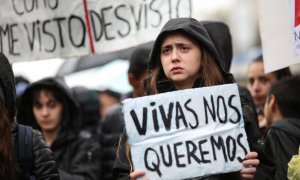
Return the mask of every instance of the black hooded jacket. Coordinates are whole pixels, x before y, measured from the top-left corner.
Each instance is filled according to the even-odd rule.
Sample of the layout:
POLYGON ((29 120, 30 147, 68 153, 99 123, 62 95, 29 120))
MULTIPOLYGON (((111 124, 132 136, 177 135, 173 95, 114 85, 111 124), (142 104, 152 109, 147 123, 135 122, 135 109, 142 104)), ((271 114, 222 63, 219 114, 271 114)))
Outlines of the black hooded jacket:
POLYGON ((265 139, 264 145, 266 149, 265 149, 269 154, 275 161, 276 167, 275 180, 283 180, 287 179, 287 172, 288 164, 292 157, 294 155, 298 154, 298 150, 300 145, 300 119, 290 118, 285 118, 278 122, 272 124, 269 128, 266 134, 265 139))
MULTIPOLYGON (((149 58, 149 67, 150 72, 155 67, 160 55, 160 50, 161 44, 165 36, 172 32, 183 32, 198 43, 201 47, 206 49, 214 58, 219 69, 224 79, 225 84, 234 83, 235 81, 232 75, 228 72, 224 70, 222 60, 219 55, 209 34, 203 25, 196 20, 191 18, 179 18, 168 21, 161 31, 157 38, 155 42, 149 58)), ((250 150, 258 152, 260 158, 264 159, 263 162, 266 162, 266 167, 268 167, 270 163, 262 151, 262 147, 259 143, 259 132, 257 124, 257 116, 254 108, 248 101, 246 97, 240 96, 242 107, 246 133, 247 133, 250 150)), ((130 172, 130 166, 125 154, 125 144, 127 140, 126 134, 123 132, 120 143, 118 153, 113 172, 116 179, 127 179, 130 172)), ((164 75, 160 74, 157 81, 157 88, 160 93, 172 91, 176 90, 172 82, 166 79, 164 75)), ((202 179, 207 179, 211 180, 216 179, 240 179, 239 172, 233 172, 231 173, 221 174, 208 177, 202 179)), ((267 172, 263 172, 266 170, 258 170, 259 172, 257 175, 256 179, 262 180, 265 179, 272 179, 271 176, 269 177, 268 173, 272 173, 271 170, 267 172)), ((201 80, 200 78, 194 83, 194 87, 202 87, 201 80)), ((202 178, 195 178, 200 179, 202 178)))
POLYGON ((98 179, 100 174, 99 170, 100 166, 100 146, 95 140, 82 138, 78 135, 80 128, 80 111, 76 101, 73 98, 70 90, 62 79, 58 78, 45 78, 30 85, 26 90, 22 96, 18 110, 17 118, 18 122, 28 125, 36 129, 41 130, 33 114, 32 108, 33 106, 33 92, 41 88, 53 88, 58 90, 64 95, 63 112, 60 130, 57 137, 51 146, 55 159, 57 163, 61 179, 66 180, 91 180, 98 179))
MULTIPOLYGON (((50 180, 59 180, 59 176, 55 160, 54 159, 53 154, 49 148, 46 144, 40 132, 33 129, 32 140, 32 146, 33 144, 32 150, 33 154, 32 159, 33 157, 32 164, 33 162, 32 169, 32 173, 37 179, 50 180)), ((16 110, 16 96, 14 76, 11 66, 8 61, 6 57, 2 54, 0 54, 0 101, 4 101, 5 107, 7 109, 9 118, 10 120, 14 119, 15 114, 16 110)), ((22 170, 19 164, 18 151, 19 153, 18 140, 18 127, 17 123, 12 123, 11 128, 11 138, 13 143, 15 160, 16 160, 16 177, 0 177, 0 179, 7 179, 11 180, 15 178, 19 179, 23 179, 22 177, 23 175, 22 170)))

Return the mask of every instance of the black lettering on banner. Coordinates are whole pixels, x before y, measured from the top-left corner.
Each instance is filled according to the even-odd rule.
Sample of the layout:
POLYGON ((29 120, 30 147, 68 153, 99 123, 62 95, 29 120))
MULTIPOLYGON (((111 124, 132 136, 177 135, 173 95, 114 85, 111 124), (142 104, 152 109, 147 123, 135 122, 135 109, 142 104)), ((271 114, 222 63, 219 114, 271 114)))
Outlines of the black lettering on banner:
POLYGON ((144 159, 145 167, 150 171, 157 172, 157 173, 161 178, 162 174, 159 168, 160 164, 160 160, 158 155, 156 151, 155 150, 151 148, 147 148, 145 152, 144 159), (156 162, 156 163, 152 161, 152 167, 149 166, 148 162, 148 158, 149 157, 153 158, 156 156, 157 161, 156 162), (156 155, 154 156, 155 155, 150 155, 148 156, 149 151, 150 152, 151 151, 156 155))
MULTIPOLYGON (((242 135, 244 134, 240 133, 237 138, 237 142, 238 144, 243 150, 245 154, 246 157, 247 152, 248 154, 247 150, 243 144, 242 145, 241 138, 244 136, 242 135)), ((237 157, 237 158, 239 161, 240 162, 244 161, 243 160, 241 157, 237 157)))
POLYGON ((230 161, 234 161, 236 154, 236 143, 234 138, 230 136, 229 135, 226 139, 226 144, 228 157, 230 161), (231 147, 232 144, 232 149, 231 147))
POLYGON ((134 110, 131 110, 130 113, 133 120, 136 128, 138 132, 140 135, 144 135, 146 134, 147 122, 147 108, 144 107, 143 109, 143 113, 142 128, 141 126, 138 119, 136 114, 134 110))
POLYGON ((145 22, 144 24, 145 30, 148 26, 148 21, 147 23, 148 17, 148 11, 147 4, 144 4, 144 12, 145 22))
POLYGON ((19 56, 20 54, 19 52, 15 52, 15 43, 18 42, 18 39, 14 37, 14 32, 13 30, 19 25, 16 23, 12 23, 14 24, 6 24, 4 29, 1 25, 0 28, 0 41, 1 45, 0 52, 4 52, 4 44, 3 39, 4 41, 5 35, 7 37, 9 53, 11 55, 19 56))
POLYGON ((171 126, 172 115, 174 104, 174 103, 171 102, 169 105, 168 115, 166 118, 166 114, 162 105, 159 106, 159 108, 163 122, 165 126, 165 127, 166 130, 170 130, 171 126))
POLYGON ((184 143, 181 142, 177 142, 179 143, 175 143, 174 146, 174 151, 176 163, 177 167, 186 167, 186 164, 181 164, 179 160, 180 158, 184 157, 184 154, 178 154, 178 149, 176 148, 184 143))
POLYGON ((31 51, 33 51, 34 47, 35 37, 35 27, 36 23, 33 22, 32 25, 32 32, 30 35, 30 31, 29 29, 25 23, 23 24, 27 34, 27 38, 29 45, 31 51))
POLYGON ((162 21, 162 14, 158 11, 160 10, 158 10, 153 7, 155 5, 153 5, 156 0, 152 0, 150 3, 150 5, 149 10, 153 12, 158 15, 158 18, 159 20, 157 24, 151 24, 151 26, 155 28, 159 27, 162 21))
POLYGON ((166 156, 164 151, 163 148, 164 150, 163 146, 160 146, 160 151, 162 156, 162 160, 165 166, 168 167, 172 166, 173 161, 172 160, 172 153, 170 147, 170 145, 169 144, 165 145, 167 146, 168 154, 167 153, 168 157, 168 163, 165 157, 166 156))
POLYGON ((209 151, 203 151, 202 144, 206 143, 207 141, 207 139, 202 139, 204 140, 199 141, 198 146, 199 144, 200 156, 201 154, 202 163, 211 163, 211 161, 210 160, 206 160, 204 156, 204 155, 209 154, 209 151))
POLYGON ((227 108, 225 102, 225 100, 223 96, 218 96, 217 99, 217 115, 220 123, 225 124, 227 121, 227 108), (220 105, 223 104, 224 114, 224 118, 223 120, 220 116, 221 113, 220 112, 220 105), (221 104, 220 102, 221 99, 221 104))
MULTIPOLYGON (((173 18, 172 13, 173 15, 172 9, 173 5, 172 6, 172 2, 176 2, 174 4, 176 4, 175 11, 175 18, 181 17, 185 16, 183 17, 192 17, 192 4, 191 0, 182 0, 184 1, 178 0, 176 1, 168 0, 169 8, 169 19, 172 19, 173 18), (188 8, 189 15, 188 16, 184 15, 181 15, 179 10, 184 8, 179 8, 182 7, 182 3, 187 4, 188 4, 189 7, 188 8)), ((184 9, 184 10, 186 11, 186 9, 184 9)))
POLYGON ((44 1, 36 0, 22 0, 16 1, 18 0, 12 0, 12 4, 14 12, 18 15, 20 16, 24 14, 26 11, 26 13, 30 13, 36 10, 40 9, 39 3, 42 2, 43 2, 43 8, 48 8, 48 7, 52 10, 56 9, 58 6, 58 0, 42 0, 44 1), (50 2, 54 2, 53 4, 50 2))
MULTIPOLYGON (((179 18, 179 9, 181 0, 177 0, 176 7, 176 17, 179 18)), ((185 1, 186 1, 187 0, 185 0, 185 1)))
POLYGON ((19 9, 17 9, 15 1, 17 0, 12 0, 13 9, 16 14, 19 15, 23 15, 24 13, 24 11, 22 11, 19 9))
POLYGON ((39 25, 40 21, 38 20, 36 21, 37 27, 38 40, 39 44, 39 49, 40 53, 42 49, 42 44, 41 40, 42 42, 40 27, 39 25))
POLYGON ((127 37, 125 36, 129 35, 131 28, 129 21, 122 17, 118 14, 119 10, 119 9, 127 7, 123 4, 118 6, 115 8, 115 14, 116 18, 122 21, 127 24, 128 28, 127 32, 123 33, 119 30, 117 31, 120 36, 123 37, 127 37))
POLYGON ((176 117, 175 115, 176 125, 177 129, 179 129, 179 120, 182 119, 182 121, 187 129, 187 126, 188 128, 187 122, 185 117, 181 106, 179 102, 176 102, 176 117))
POLYGON ((69 18, 68 25, 69 33, 69 37, 71 42, 73 46, 78 47, 84 46, 86 34, 86 30, 85 23, 80 17, 73 15, 72 14, 69 18), (76 28, 72 28, 72 21, 73 19, 80 23, 82 28, 82 33, 83 31, 81 41, 78 42, 80 43, 75 44, 73 37, 73 36, 78 37, 78 33, 77 33, 73 35, 72 30, 76 28))
MULTIPOLYGON (((157 110, 154 108, 152 111, 152 115, 154 127, 155 131, 158 132, 159 130, 159 126, 157 116, 157 110)), ((151 106, 155 106, 155 102, 151 102, 150 104, 151 106)))
POLYGON ((188 164, 191 164, 191 159, 193 158, 199 165, 201 161, 195 154, 195 153, 197 149, 196 143, 195 145, 193 142, 194 141, 186 141, 187 154, 188 164))
POLYGON ((15 47, 14 45, 16 41, 17 43, 18 39, 14 38, 14 34, 13 30, 15 26, 16 27, 19 26, 15 23, 13 24, 11 24, 10 27, 10 31, 9 35, 10 33, 10 37, 11 41, 10 39, 9 44, 10 54, 13 55, 17 55, 17 56, 21 54, 17 52, 15 52, 14 46, 15 47))
POLYGON ((48 6, 51 7, 49 8, 53 10, 57 8, 58 6, 58 4, 59 0, 47 0, 48 2, 48 6), (54 2, 52 5, 51 2, 54 2))
POLYGON ((296 32, 294 32, 294 39, 295 41, 299 41, 300 39, 300 31, 296 32))
POLYGON ((217 159, 216 156, 216 152, 215 148, 216 146, 219 150, 222 149, 223 155, 226 163, 228 161, 227 159, 225 146, 224 141, 222 138, 223 137, 218 136, 218 140, 217 142, 213 136, 212 135, 210 139, 213 152, 214 161, 218 160, 217 159))
POLYGON ((135 11, 135 7, 138 7, 136 6, 130 5, 130 8, 135 22, 136 28, 136 30, 139 30, 140 28, 141 18, 142 8, 142 4, 140 4, 140 6, 137 17, 136 18, 135 11))
POLYGON ((169 12, 168 10, 169 14, 169 20, 172 19, 172 7, 171 0, 168 0, 169 8, 169 12))
POLYGON ((32 12, 34 8, 34 3, 35 5, 34 1, 35 2, 34 0, 30 0, 29 2, 31 2, 31 6, 27 4, 29 3, 27 2, 29 1, 24 0, 24 5, 26 13, 27 12, 32 12))
POLYGON ((103 20, 98 13, 92 10, 89 11, 90 14, 92 27, 94 28, 92 28, 93 30, 94 39, 97 43, 100 40, 103 34, 103 30, 102 26, 103 24, 103 20), (100 28, 100 33, 96 32, 97 28, 95 27, 100 27, 99 30, 100 28), (96 22, 100 23, 96 25, 96 22), (95 20, 97 19, 98 21, 95 20))
MULTIPOLYGON (((8 42, 10 42, 10 37, 9 32, 10 34, 9 26, 7 23, 4 29, 1 25, 0 28, 0 37, 1 49, 0 49, 2 53, 3 51, 3 44, 4 46, 3 42, 4 36, 7 36, 8 42)), ((10 51, 10 46, 9 49, 10 51)))
POLYGON ((53 18, 54 19, 52 20, 57 22, 58 30, 59 37, 61 46, 63 49, 64 45, 64 42, 62 32, 61 22, 65 20, 67 18, 63 17, 57 17, 53 18))
POLYGON ((211 97, 211 102, 212 108, 210 108, 209 104, 205 98, 204 96, 203 98, 204 104, 205 114, 206 124, 208 124, 208 117, 207 108, 209 111, 211 116, 215 123, 216 121, 216 115, 214 103, 212 94, 211 97))
POLYGON ((237 95, 232 95, 230 96, 228 102, 229 100, 229 104, 228 104, 230 108, 232 108, 237 114, 237 119, 235 122, 234 120, 230 118, 229 121, 234 124, 239 123, 241 119, 241 114, 237 107, 235 107, 232 103, 232 99, 237 95))
MULTIPOLYGON (((49 36, 53 41, 53 47, 48 49, 46 47, 45 50, 47 52, 54 52, 54 51, 56 48, 56 40, 54 35, 48 31, 47 30, 46 25, 52 21, 49 20, 45 20, 43 23, 43 28, 42 26, 43 32, 44 34, 49 36)), ((46 43, 49 44, 51 43, 46 43)))
POLYGON ((108 35, 107 27, 108 27, 113 24, 110 22, 106 22, 105 16, 106 17, 104 14, 106 10, 107 11, 113 8, 111 7, 113 6, 108 6, 110 7, 106 7, 102 9, 101 10, 101 16, 103 19, 103 25, 102 23, 103 27, 104 33, 106 40, 112 40, 116 38, 112 36, 110 38, 108 35))
POLYGON ((188 111, 192 113, 195 118, 196 124, 193 126, 190 122, 189 124, 192 129, 194 129, 198 127, 199 126, 199 122, 198 117, 196 113, 192 108, 188 107, 188 105, 191 101, 191 99, 188 99, 184 105, 187 110, 188 111))

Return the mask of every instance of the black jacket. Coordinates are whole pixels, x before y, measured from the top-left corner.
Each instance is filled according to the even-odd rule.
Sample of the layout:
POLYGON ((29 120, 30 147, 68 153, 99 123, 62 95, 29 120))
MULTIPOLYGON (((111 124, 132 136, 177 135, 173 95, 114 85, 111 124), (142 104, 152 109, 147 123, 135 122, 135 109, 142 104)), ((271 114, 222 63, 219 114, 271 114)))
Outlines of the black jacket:
MULTIPOLYGON (((234 83, 235 81, 232 75, 223 69, 222 61, 219 56, 219 54, 214 45, 214 44, 204 26, 196 20, 191 18, 179 18, 168 21, 163 28, 157 38, 155 42, 149 58, 149 70, 151 71, 155 67, 158 62, 160 54, 160 48, 162 41, 166 34, 170 32, 183 32, 196 41, 213 56, 226 84, 229 83, 234 83)), ((261 145, 259 143, 259 132, 257 124, 257 116, 254 108, 251 103, 247 102, 247 97, 240 96, 243 111, 243 115, 245 124, 245 130, 247 134, 250 150, 258 152, 261 164, 258 170, 256 179, 262 180, 265 179, 272 179, 272 163, 269 159, 263 152, 261 145)), ((130 167, 129 162, 124 154, 125 150, 125 145, 127 138, 125 134, 123 134, 118 152, 113 172, 116 179, 127 179, 130 172, 130 167)), ((163 74, 159 74, 158 79, 157 88, 160 93, 172 91, 176 90, 172 82, 166 79, 163 74)), ((230 173, 222 174, 207 177, 204 179, 240 179, 239 172, 234 172, 230 173)), ((202 81, 203 80, 199 79, 194 83, 194 87, 202 87, 202 81)))
POLYGON ((265 150, 275 161, 276 165, 276 171, 274 179, 279 180, 283 180, 287 179, 287 172, 288 164, 292 157, 294 155, 298 154, 298 151, 300 143, 300 119, 289 118, 285 118, 280 121, 275 123, 271 125, 267 131, 264 142, 265 150))
POLYGON ((98 179, 100 175, 100 146, 98 142, 88 139, 81 138, 78 134, 80 129, 80 117, 78 105, 74 100, 69 89, 62 79, 46 78, 32 84, 27 88, 22 97, 20 103, 18 110, 17 119, 21 124, 29 125, 35 129, 40 129, 32 112, 33 102, 32 102, 34 90, 42 87, 51 88, 55 88, 63 93, 64 98, 63 107, 64 111, 62 119, 60 131, 56 139, 51 146, 51 150, 53 151, 55 159, 57 163, 61 179, 66 180, 75 180, 80 179, 91 180, 98 179))
POLYGON ((106 180, 110 180, 113 179, 113 174, 112 172, 115 159, 116 158, 117 146, 119 142, 120 136, 123 131, 125 126, 123 116, 121 110, 121 106, 119 105, 115 105, 117 106, 112 107, 106 116, 102 118, 100 123, 99 138, 102 150, 102 179, 106 180))
MULTIPOLYGON (((37 180, 58 180, 60 179, 57 168, 56 163, 54 159, 53 154, 49 147, 46 144, 40 132, 36 130, 33 130, 33 140, 32 138, 33 144, 33 163, 32 172, 35 176, 37 180)), ((13 123, 11 128, 11 132, 12 142, 14 142, 15 152, 17 158, 15 159, 18 159, 18 141, 17 143, 18 135, 18 125, 15 123, 13 123)), ((17 167, 18 176, 20 177, 22 174, 22 169, 19 167, 17 167)))

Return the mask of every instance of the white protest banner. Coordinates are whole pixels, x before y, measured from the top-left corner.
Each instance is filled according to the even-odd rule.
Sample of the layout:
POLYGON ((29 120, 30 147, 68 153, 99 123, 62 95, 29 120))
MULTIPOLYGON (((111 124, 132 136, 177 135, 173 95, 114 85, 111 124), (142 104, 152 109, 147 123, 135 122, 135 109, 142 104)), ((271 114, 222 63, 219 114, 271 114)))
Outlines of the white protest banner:
POLYGON ((143 1, 137 0, 130 0, 126 1, 122 0, 116 0, 112 1, 104 0, 88 0, 89 9, 91 24, 91 28, 93 31, 93 40, 95 47, 95 52, 100 53, 109 51, 122 49, 127 47, 136 45, 154 40, 165 23, 170 19, 178 17, 192 17, 192 8, 197 3, 190 0, 174 0, 170 1, 162 0, 147 0, 143 1))
POLYGON ((224 85, 192 89, 159 94, 140 98, 128 99, 123 102, 123 110, 126 128, 134 169, 145 169, 147 179, 182 179, 209 175, 234 171, 239 171, 242 167, 242 161, 249 150, 246 134, 244 128, 244 123, 237 84, 228 84, 224 85))
POLYGON ((258 1, 259 5, 259 15, 260 31, 262 42, 264 61, 264 69, 266 73, 274 71, 294 64, 300 63, 300 28, 299 24, 300 12, 300 2, 297 0, 277 1, 271 0, 264 0, 262 1, 258 1))
POLYGON ((0 0, 0 4, 2 8, 0 14, 0 52, 4 53, 12 61, 19 61, 84 55, 119 50, 154 40, 160 30, 167 20, 178 17, 192 17, 192 0, 176 0, 172 1, 158 0, 145 0, 147 1, 131 0, 126 1, 120 0, 109 1, 107 0, 48 0, 41 1, 37 0, 11 0, 13 1, 0 0))
POLYGON ((89 42, 86 25, 84 5, 82 0, 41 0, 0 0, 1 11, 0 12, 0 51, 2 52, 12 61, 42 59, 71 56, 78 56, 90 53, 89 42))

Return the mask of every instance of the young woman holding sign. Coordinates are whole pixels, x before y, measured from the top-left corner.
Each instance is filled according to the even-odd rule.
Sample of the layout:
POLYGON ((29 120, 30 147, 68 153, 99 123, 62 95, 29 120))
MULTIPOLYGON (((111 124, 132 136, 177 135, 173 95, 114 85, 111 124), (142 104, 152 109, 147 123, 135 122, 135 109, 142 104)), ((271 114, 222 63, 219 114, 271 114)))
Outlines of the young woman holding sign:
MULTIPOLYGON (((149 68, 148 75, 145 81, 145 91, 148 95, 185 89, 226 84, 234 82, 233 76, 229 73, 225 72, 223 68, 217 51, 208 33, 201 23, 194 19, 190 18, 177 18, 169 21, 163 28, 156 40, 149 58, 149 68)), ((129 147, 127 143, 127 138, 124 132, 121 138, 117 157, 114 168, 114 175, 116 179, 128 179, 126 178, 134 179, 144 176, 144 171, 135 169, 132 173, 132 166, 130 158, 129 147)), ((246 156, 243 162, 244 168, 239 172, 228 173, 210 176, 204 179, 253 179, 256 169, 259 164, 259 160, 257 159, 258 153, 254 152, 250 152, 246 156)), ((245 125, 245 126, 251 151, 257 142, 253 138, 252 127, 245 125)), ((249 112, 245 113, 245 109, 243 106, 245 123, 247 120, 257 117, 249 112), (252 117, 245 117, 247 115, 252 117)))

